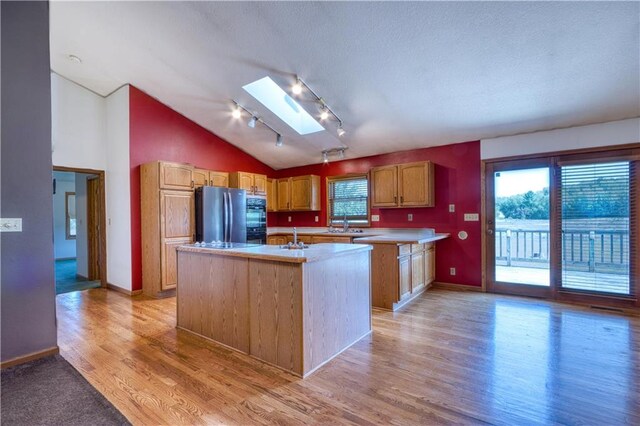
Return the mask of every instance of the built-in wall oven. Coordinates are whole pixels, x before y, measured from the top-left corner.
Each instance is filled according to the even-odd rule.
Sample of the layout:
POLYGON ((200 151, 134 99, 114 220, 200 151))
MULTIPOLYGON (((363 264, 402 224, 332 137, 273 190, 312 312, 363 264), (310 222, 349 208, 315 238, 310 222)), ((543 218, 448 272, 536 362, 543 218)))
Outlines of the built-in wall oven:
POLYGON ((266 197, 247 196, 246 204, 247 214, 246 222, 247 232, 247 243, 266 244, 267 217, 266 208, 266 197))

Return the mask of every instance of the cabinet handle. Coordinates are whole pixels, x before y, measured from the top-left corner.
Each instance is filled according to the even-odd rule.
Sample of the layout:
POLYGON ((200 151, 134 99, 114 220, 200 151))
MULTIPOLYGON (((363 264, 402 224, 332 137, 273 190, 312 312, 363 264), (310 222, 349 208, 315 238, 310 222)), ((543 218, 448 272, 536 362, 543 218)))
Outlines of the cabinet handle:
POLYGON ((402 205, 403 201, 403 196, 401 196, 400 198, 400 202, 402 205))
POLYGON ((211 186, 213 186, 213 182, 211 179, 209 182, 210 187, 211 186))
POLYGON ((194 182, 192 179, 191 184, 191 188, 194 188, 194 182))
POLYGON ((397 203, 397 196, 394 195, 394 203, 397 203))

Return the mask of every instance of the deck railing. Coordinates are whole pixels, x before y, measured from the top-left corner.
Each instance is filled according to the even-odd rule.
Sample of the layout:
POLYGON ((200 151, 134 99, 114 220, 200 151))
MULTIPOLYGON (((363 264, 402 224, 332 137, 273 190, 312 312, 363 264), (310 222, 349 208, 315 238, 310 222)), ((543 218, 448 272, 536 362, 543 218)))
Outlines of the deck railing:
MULTIPOLYGON (((562 238, 562 251, 564 267, 579 270, 590 271, 613 272, 627 270, 629 265, 629 231, 614 230, 600 231, 585 231, 563 231, 562 238)), ((540 267, 549 262, 550 246, 549 230, 496 229, 496 263, 503 266, 521 266, 540 267)))

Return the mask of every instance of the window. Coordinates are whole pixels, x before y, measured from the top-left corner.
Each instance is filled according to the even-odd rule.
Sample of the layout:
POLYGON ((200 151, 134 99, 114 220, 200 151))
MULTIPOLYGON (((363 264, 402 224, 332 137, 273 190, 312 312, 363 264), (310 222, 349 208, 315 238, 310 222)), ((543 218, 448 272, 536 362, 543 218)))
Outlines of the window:
POLYGON ((329 177, 327 180, 328 212, 328 225, 343 225, 345 218, 350 226, 369 226, 368 180, 367 175, 350 175, 344 176, 329 177))
POLYGON ((65 192, 65 206, 66 228, 66 239, 76 239, 76 207, 75 192, 65 192))

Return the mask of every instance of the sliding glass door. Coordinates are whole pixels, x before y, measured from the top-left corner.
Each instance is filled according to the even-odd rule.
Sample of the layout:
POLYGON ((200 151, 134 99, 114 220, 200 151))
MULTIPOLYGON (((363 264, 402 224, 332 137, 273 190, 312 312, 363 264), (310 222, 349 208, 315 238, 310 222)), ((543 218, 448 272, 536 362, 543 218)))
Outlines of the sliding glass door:
POLYGON ((640 209, 637 193, 640 188, 638 172, 640 160, 640 148, 633 148, 606 152, 551 156, 543 158, 492 162, 485 164, 485 275, 487 291, 620 306, 638 306, 640 238, 638 232, 640 209))

